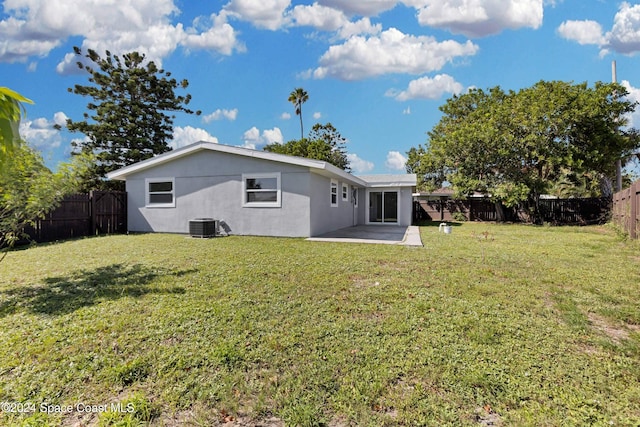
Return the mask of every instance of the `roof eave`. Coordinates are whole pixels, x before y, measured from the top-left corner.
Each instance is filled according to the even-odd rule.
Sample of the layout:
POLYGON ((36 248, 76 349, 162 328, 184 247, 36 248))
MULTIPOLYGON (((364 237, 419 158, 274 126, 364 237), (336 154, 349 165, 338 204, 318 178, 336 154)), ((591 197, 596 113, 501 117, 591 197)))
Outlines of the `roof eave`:
POLYGON ((190 154, 196 151, 207 149, 218 152, 228 153, 265 160, 305 167, 327 176, 338 176, 357 185, 366 186, 366 182, 335 166, 324 161, 255 150, 209 142, 201 141, 196 143, 167 152, 154 157, 119 169, 111 172, 106 175, 107 179, 118 180, 125 180, 130 175, 190 154))

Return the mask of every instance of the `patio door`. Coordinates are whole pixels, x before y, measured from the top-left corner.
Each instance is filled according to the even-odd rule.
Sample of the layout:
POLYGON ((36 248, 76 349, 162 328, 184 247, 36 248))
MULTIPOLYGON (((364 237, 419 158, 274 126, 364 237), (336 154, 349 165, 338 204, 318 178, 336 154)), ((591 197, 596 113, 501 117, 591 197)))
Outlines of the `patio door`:
POLYGON ((371 191, 368 193, 369 197, 368 223, 398 223, 398 203, 399 199, 398 195, 398 191, 371 191))

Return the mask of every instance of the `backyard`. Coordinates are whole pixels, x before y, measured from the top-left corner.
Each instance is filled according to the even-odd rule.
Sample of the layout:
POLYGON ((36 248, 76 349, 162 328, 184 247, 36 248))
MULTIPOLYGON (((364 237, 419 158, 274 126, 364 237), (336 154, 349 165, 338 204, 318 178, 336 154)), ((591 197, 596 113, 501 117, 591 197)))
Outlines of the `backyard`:
POLYGON ((421 227, 423 247, 314 242, 301 239, 242 237, 199 239, 163 234, 119 235, 74 240, 13 251, 0 264, 0 425, 113 425, 342 426, 445 425, 478 426, 639 425, 640 416, 640 244, 626 240, 608 226, 554 227, 461 223, 448 235, 438 233, 438 225, 421 227))

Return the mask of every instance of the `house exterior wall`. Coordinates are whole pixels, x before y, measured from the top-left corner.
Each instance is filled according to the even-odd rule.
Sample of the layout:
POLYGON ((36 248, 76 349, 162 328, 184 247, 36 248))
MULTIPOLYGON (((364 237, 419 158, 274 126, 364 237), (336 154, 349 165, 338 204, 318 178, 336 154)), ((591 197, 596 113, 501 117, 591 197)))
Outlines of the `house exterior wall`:
POLYGON ((201 217, 208 217, 224 221, 225 228, 230 234, 305 237, 311 236, 310 217, 310 191, 313 174, 305 167, 219 152, 201 151, 151 168, 127 177, 126 184, 128 195, 128 229, 134 232, 164 232, 187 233, 189 220, 201 217), (281 207, 244 207, 242 173, 280 173, 281 185, 281 207), (146 181, 150 178, 174 178, 175 207, 146 207, 146 181))
POLYGON ((412 226, 413 195, 413 187, 400 187, 399 190, 400 207, 399 218, 399 225, 404 226, 412 226))
MULTIPOLYGON (((404 186, 400 187, 391 187, 385 186, 377 187, 373 186, 366 189, 366 197, 363 197, 364 204, 366 204, 364 216, 365 216, 363 223, 370 224, 382 224, 380 223, 373 223, 369 222, 369 204, 370 200, 369 195, 370 192, 377 192, 381 191, 385 192, 394 191, 398 193, 398 220, 397 225, 402 226, 410 226, 412 223, 413 195, 413 187, 404 186)), ((384 223, 388 225, 390 223, 384 223)))
POLYGON ((366 188, 358 188, 358 204, 356 212, 356 225, 362 225, 366 223, 366 214, 367 210, 366 201, 366 188))
MULTIPOLYGON (((310 199, 310 210, 311 236, 315 236, 339 229, 356 225, 361 224, 360 220, 363 204, 360 199, 357 209, 353 204, 351 192, 353 186, 338 179, 332 180, 338 184, 337 205, 332 207, 331 198, 331 185, 332 179, 328 177, 315 174, 311 174, 310 199), (342 184, 347 184, 349 189, 347 202, 342 199, 342 184)), ((359 196, 362 194, 364 189, 359 189, 359 196)))

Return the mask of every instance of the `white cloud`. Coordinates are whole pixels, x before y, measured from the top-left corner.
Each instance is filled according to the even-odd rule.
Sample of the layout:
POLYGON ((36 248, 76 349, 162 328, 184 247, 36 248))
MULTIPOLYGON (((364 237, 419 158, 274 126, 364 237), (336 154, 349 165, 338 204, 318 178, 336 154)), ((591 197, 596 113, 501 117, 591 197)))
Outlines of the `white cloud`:
POLYGON ((349 162, 349 165, 352 170, 357 173, 365 173, 371 171, 374 167, 374 163, 360 158, 357 154, 352 153, 348 153, 347 158, 349 162))
POLYGON ((407 158, 397 151, 390 151, 387 155, 385 163, 385 166, 390 169, 397 170, 404 170, 407 160, 407 158))
MULTIPOLYGON (((622 80, 621 85, 625 87, 629 93, 627 96, 628 99, 633 102, 640 102, 640 88, 636 88, 632 86, 628 80, 622 80)), ((640 109, 636 108, 636 110, 628 117, 629 121, 628 126, 631 127, 636 127, 640 126, 640 109)))
MULTIPOLYGON (((171 20, 180 13, 173 0, 120 0, 116 2, 105 0, 10 0, 4 2, 5 18, 0 21, 0 62, 26 62, 28 58, 45 56, 53 49, 63 44, 71 37, 82 38, 81 47, 102 52, 108 49, 115 54, 136 50, 145 53, 149 59, 159 62, 180 46, 190 49, 205 49, 228 55, 235 51, 242 51, 245 47, 237 40, 235 31, 226 21, 227 14, 211 15, 210 20, 197 19, 192 27, 186 30, 182 23, 171 24, 171 20)), ((63 73, 77 70, 75 57, 70 53, 58 66, 58 71, 63 73)))
POLYGON ((283 143, 284 139, 281 131, 279 128, 275 127, 269 130, 270 129, 265 130, 261 133, 259 129, 254 126, 248 130, 243 134, 243 138, 244 142, 242 145, 242 147, 254 149, 261 145, 276 143, 283 143))
POLYGON ((27 142, 30 146, 42 151, 46 151, 60 147, 62 140, 61 132, 53 128, 55 124, 65 126, 67 117, 63 112, 56 112, 52 120, 44 118, 37 118, 33 120, 24 120, 20 122, 19 132, 22 139, 27 142))
POLYGON ((290 5, 290 0, 232 0, 224 6, 224 10, 232 16, 250 22, 257 27, 272 30, 277 30, 286 24, 285 12, 290 5))
POLYGON ((288 15, 291 19, 290 25, 295 26, 309 26, 321 31, 336 32, 340 38, 345 39, 358 34, 376 34, 380 32, 382 28, 381 24, 373 25, 369 18, 363 18, 355 22, 351 22, 344 12, 335 8, 324 6, 314 2, 312 5, 298 5, 294 7, 288 15))
POLYGON ((543 17, 543 0, 423 0, 421 1, 412 1, 418 10, 418 20, 420 24, 437 28, 443 28, 457 34, 463 34, 469 37, 481 37, 499 33, 505 29, 516 29, 525 27, 536 29, 542 25, 543 17), (420 3, 425 3, 421 8, 420 3))
POLYGON ((335 31, 344 26, 349 20, 344 13, 336 9, 320 5, 316 2, 311 5, 296 5, 290 13, 294 26, 310 26, 322 31, 335 31))
POLYGON ((284 120, 288 120, 292 117, 290 113, 286 112, 283 112, 280 117, 280 118, 284 120))
POLYGON ((412 108, 408 107, 402 111, 402 114, 405 115, 410 115, 411 113, 411 109, 412 108))
POLYGON ((268 130, 264 130, 262 135, 265 142, 269 144, 275 143, 279 143, 282 144, 284 140, 280 129, 276 127, 272 129, 268 130))
POLYGON ((318 0, 318 3, 340 10, 350 15, 370 16, 374 16, 386 11, 394 8, 399 1, 397 0, 322 0, 318 0))
POLYGON ((218 139, 210 134, 205 130, 200 128, 196 128, 189 126, 184 127, 174 127, 172 140, 168 145, 175 149, 197 142, 204 141, 218 143, 218 139))
POLYGON ((352 37, 343 44, 331 46, 320 59, 320 66, 313 71, 313 77, 320 79, 327 77, 333 77, 345 80, 357 80, 380 75, 394 73, 401 73, 420 74, 441 69, 448 62, 459 56, 474 55, 478 50, 478 46, 469 41, 463 44, 450 40, 439 42, 433 37, 407 35, 396 29, 392 28, 383 32, 378 36, 367 37, 357 36, 352 37))
POLYGON ((313 114, 313 118, 316 120, 320 119, 322 116, 323 115, 319 112, 314 112, 313 114))
POLYGON ((613 29, 606 35, 607 41, 607 48, 623 54, 634 54, 640 51, 640 3, 632 6, 628 2, 623 2, 617 14, 615 15, 613 29))
POLYGON ((260 132, 258 128, 254 126, 250 129, 246 131, 243 135, 244 142, 242 146, 248 148, 255 149, 257 145, 261 143, 260 132))
POLYGON ((575 41, 583 45, 596 45, 600 47, 602 55, 606 54, 611 51, 629 55, 632 55, 640 52, 640 5, 631 6, 628 2, 623 2, 615 16, 612 29, 608 32, 603 32, 602 26, 597 22, 589 20, 577 21, 565 21, 558 28, 558 34, 563 38, 575 41))
POLYGON ((193 26, 187 30, 183 41, 183 45, 188 48, 194 49, 213 50, 224 55, 231 55, 235 49, 240 52, 246 51, 245 45, 237 40, 237 35, 233 27, 226 22, 226 14, 222 13, 218 15, 212 14, 209 21, 205 25, 203 29, 198 30, 203 24, 203 20, 199 19, 194 20, 193 26))
POLYGON ((359 20, 354 22, 347 22, 344 26, 339 29, 338 34, 342 39, 347 39, 352 36, 360 34, 362 35, 371 34, 371 35, 378 34, 382 31, 382 24, 377 24, 373 25, 369 18, 363 18, 359 20))
POLYGON ((597 21, 564 21, 558 28, 558 33, 562 37, 568 40, 573 40, 583 45, 590 44, 603 45, 605 42, 605 38, 602 32, 602 27, 597 21))
POLYGON ((225 119, 232 121, 236 120, 238 112, 238 108, 230 110, 224 109, 216 109, 213 113, 203 116, 202 120, 206 123, 210 123, 212 121, 216 121, 225 119))
POLYGON ((458 94, 463 91, 463 86, 452 77, 445 74, 437 75, 433 78, 428 77, 424 77, 411 81, 406 90, 398 92, 394 90, 387 91, 386 95, 394 97, 397 101, 404 101, 412 99, 440 99, 445 93, 458 94))
POLYGON ((67 123, 68 117, 64 112, 56 112, 54 115, 53 122, 57 125, 64 127, 67 123))

